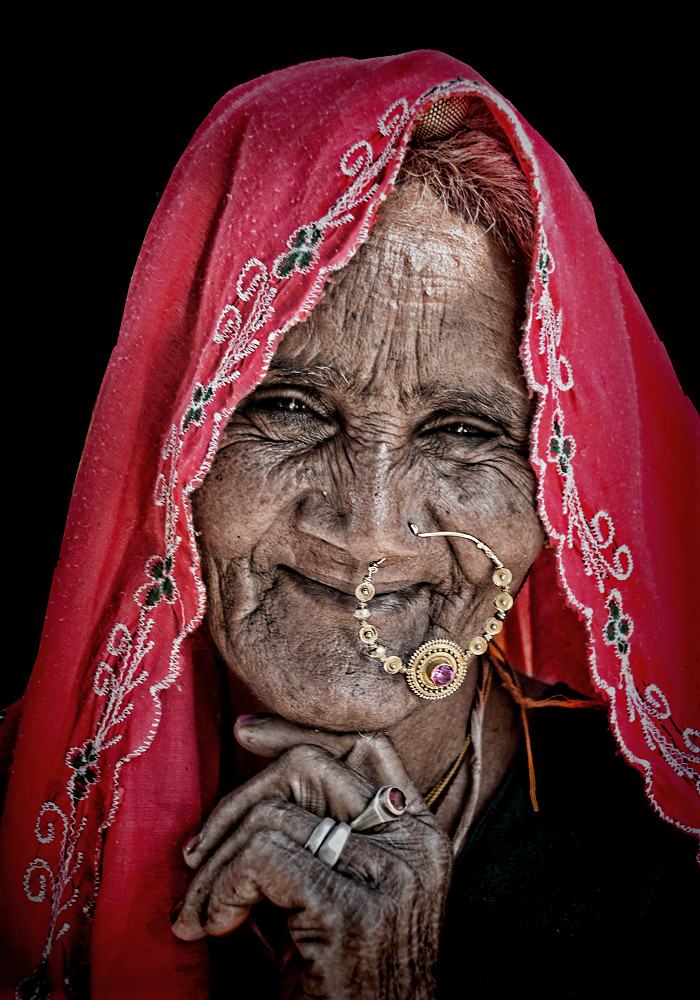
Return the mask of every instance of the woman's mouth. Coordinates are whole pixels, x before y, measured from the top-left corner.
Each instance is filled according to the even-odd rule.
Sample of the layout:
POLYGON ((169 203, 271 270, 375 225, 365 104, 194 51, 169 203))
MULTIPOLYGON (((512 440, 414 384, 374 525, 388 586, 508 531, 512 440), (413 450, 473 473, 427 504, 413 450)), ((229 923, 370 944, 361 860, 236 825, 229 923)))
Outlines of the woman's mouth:
MULTIPOLYGON (((333 577, 315 569, 293 569, 288 566, 278 566, 279 583, 284 587, 291 586, 320 604, 330 605, 350 615, 358 604, 358 599, 355 595, 355 588, 361 581, 360 576, 354 581, 333 577)), ((429 597, 430 589, 429 584, 404 581, 380 581, 375 577, 374 584, 376 592, 371 604, 372 612, 378 614, 404 610, 422 597, 429 597)))

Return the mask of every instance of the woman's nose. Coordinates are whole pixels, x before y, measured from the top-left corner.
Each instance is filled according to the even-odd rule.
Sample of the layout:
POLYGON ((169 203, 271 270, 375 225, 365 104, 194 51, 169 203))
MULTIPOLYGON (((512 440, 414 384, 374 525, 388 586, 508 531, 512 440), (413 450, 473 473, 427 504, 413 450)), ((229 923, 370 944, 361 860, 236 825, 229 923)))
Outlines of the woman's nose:
POLYGON ((335 480, 306 494, 303 498, 298 509, 297 525, 300 531, 347 553, 356 561, 368 563, 377 558, 412 558, 420 553, 420 545, 408 526, 411 521, 421 521, 422 507, 415 484, 415 476, 398 468, 388 469, 372 468, 369 463, 363 463, 363 467, 346 479, 335 480))

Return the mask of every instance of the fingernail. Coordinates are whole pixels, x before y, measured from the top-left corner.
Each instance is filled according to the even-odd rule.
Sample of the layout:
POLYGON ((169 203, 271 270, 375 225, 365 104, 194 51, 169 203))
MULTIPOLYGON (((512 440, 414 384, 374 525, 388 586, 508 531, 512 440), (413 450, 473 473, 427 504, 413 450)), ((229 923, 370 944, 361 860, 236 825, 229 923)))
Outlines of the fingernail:
POLYGON ((194 850, 198 843, 200 839, 200 835, 201 834, 197 833, 188 840, 184 846, 183 851, 187 854, 194 850))
POLYGON ((237 717, 236 724, 240 726, 253 726, 264 722, 273 717, 268 713, 255 713, 253 714, 244 714, 237 717))
POLYGON ((177 903, 170 913, 170 924, 173 925, 176 921, 183 907, 184 903, 184 897, 182 897, 177 903))

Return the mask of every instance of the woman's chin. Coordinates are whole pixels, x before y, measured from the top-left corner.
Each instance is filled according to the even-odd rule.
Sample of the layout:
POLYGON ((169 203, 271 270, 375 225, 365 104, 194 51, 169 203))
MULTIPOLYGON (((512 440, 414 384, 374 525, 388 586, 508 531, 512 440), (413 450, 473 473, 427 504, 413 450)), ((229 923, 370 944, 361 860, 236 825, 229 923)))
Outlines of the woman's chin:
POLYGON ((326 672, 319 668, 330 665, 328 658, 317 659, 313 669, 299 669, 300 660, 296 660, 297 670, 271 671, 258 670, 249 662, 246 671, 239 670, 240 658, 227 657, 229 667, 234 675, 233 686, 234 711, 236 711, 236 688, 242 688, 243 704, 255 703, 263 710, 311 728, 340 732, 377 731, 391 728, 416 711, 421 702, 410 691, 402 677, 385 673, 379 662, 368 657, 364 664, 359 655, 357 663, 333 664, 326 672))
POLYGON ((370 732, 390 729, 415 712, 419 705, 416 698, 408 692, 385 691, 379 684, 372 694, 362 694, 345 697, 340 695, 317 702, 311 706, 295 703, 276 706, 275 712, 296 723, 312 728, 335 732, 370 732))
MULTIPOLYGON (((380 661, 370 657, 358 637, 360 623, 351 616, 354 600, 346 599, 347 607, 338 607, 332 602, 310 601, 301 587, 293 590, 293 601, 281 587, 269 596, 263 610, 241 622, 233 613, 221 629, 212 628, 212 635, 237 682, 244 687, 245 702, 261 705, 268 711, 303 725, 340 732, 380 730, 393 726, 414 712, 420 699, 411 693, 403 677, 385 672, 380 661)), ((423 594, 404 600, 397 609, 390 600, 384 600, 379 625, 389 648, 405 654, 399 644, 399 636, 418 647, 429 625, 427 598, 423 594)))

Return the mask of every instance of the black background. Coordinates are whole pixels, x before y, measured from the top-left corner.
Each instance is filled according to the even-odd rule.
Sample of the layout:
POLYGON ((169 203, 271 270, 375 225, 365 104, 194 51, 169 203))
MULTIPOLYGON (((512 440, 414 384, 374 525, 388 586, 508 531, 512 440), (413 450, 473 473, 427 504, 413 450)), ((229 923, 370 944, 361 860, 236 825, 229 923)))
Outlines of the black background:
POLYGON ((6 103, 7 165, 4 235, 13 266, 6 274, 6 443, 11 455, 6 483, 7 573, 13 604, 10 653, 3 672, 7 702, 20 695, 36 651, 73 482, 94 401, 117 334, 131 273, 149 222, 177 159, 216 100, 232 86, 284 65, 332 55, 368 57, 424 48, 442 49, 472 66, 502 92, 563 157, 593 202, 601 232, 626 271, 669 353, 687 393, 697 389, 695 350, 695 272, 689 258, 695 249, 697 156, 690 154, 695 113, 691 113, 689 31, 677 17, 660 24, 660 15, 613 26, 603 14, 569 15, 564 23, 554 7, 542 5, 515 20, 494 6, 493 16, 435 11, 413 29, 398 11, 341 7, 321 18, 299 4, 283 16, 261 6, 256 17, 219 14, 147 26, 122 14, 72 23, 65 16, 21 28, 6 49, 17 57, 6 103))

